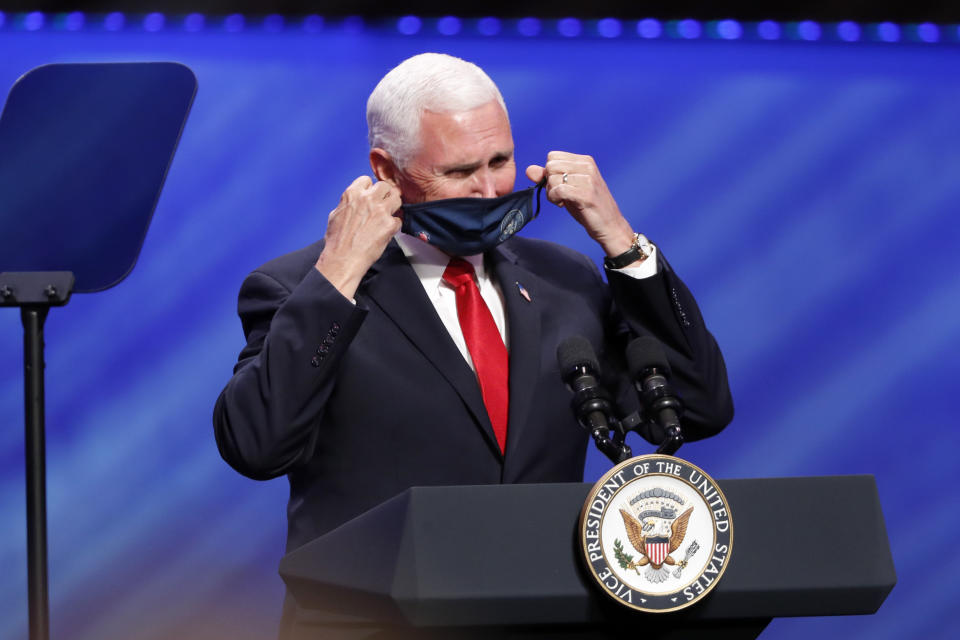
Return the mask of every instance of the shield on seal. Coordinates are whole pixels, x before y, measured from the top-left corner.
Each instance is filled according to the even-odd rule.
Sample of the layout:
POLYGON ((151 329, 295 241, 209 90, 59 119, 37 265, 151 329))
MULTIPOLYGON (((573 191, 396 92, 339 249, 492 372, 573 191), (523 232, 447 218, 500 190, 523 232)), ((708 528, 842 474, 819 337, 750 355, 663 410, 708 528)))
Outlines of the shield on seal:
POLYGON ((669 539, 665 537, 651 537, 645 539, 645 543, 646 554, 653 565, 658 566, 662 565, 665 559, 669 554, 669 539))

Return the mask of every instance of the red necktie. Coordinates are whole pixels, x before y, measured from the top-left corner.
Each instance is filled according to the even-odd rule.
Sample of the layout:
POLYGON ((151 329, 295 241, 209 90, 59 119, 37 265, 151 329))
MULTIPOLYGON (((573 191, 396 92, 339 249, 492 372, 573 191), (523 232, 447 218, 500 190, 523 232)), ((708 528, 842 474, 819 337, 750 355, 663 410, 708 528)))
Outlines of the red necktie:
POLYGON ((501 452, 505 452, 508 416, 508 354, 501 336, 490 311, 484 301, 474 280, 474 268, 470 263, 460 258, 452 258, 443 275, 443 279, 455 289, 458 318, 480 385, 483 399, 501 452))

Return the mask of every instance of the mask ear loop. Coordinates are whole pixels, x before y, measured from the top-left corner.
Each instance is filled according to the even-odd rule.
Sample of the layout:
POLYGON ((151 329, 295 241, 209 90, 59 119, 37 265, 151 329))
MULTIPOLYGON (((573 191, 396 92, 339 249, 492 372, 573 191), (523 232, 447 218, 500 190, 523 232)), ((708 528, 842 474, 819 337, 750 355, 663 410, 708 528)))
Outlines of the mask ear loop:
POLYGON ((536 209, 532 217, 535 218, 539 215, 541 204, 540 198, 541 194, 547 183, 547 179, 545 176, 536 186, 535 196, 534 197, 536 201, 536 209))

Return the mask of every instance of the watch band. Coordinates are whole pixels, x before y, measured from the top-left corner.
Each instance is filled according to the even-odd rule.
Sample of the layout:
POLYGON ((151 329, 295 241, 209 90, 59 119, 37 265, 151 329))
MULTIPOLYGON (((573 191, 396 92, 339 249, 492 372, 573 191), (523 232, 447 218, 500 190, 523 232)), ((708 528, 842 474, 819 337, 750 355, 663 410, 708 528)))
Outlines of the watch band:
POLYGON ((642 261, 649 257, 652 253, 652 248, 647 238, 641 233, 634 234, 634 241, 631 247, 625 252, 617 256, 604 258, 604 266, 608 269, 621 269, 637 261, 642 261))

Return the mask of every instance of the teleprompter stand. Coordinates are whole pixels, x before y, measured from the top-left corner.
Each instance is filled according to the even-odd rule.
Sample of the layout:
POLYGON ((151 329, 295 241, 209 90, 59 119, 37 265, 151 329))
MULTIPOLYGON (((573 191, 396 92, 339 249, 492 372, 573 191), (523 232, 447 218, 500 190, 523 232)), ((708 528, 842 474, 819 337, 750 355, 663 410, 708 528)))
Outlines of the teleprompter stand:
POLYGON ((733 546, 728 568, 715 589, 699 603, 671 614, 650 614, 623 607, 601 592, 583 568, 577 538, 578 518, 590 484, 504 485, 412 488, 283 557, 279 571, 298 606, 293 638, 360 638, 384 640, 438 638, 624 638, 741 639, 757 637, 773 617, 869 614, 876 612, 897 581, 873 475, 825 477, 718 480, 729 502, 734 522, 733 546), (836 523, 836 533, 825 546, 811 539, 811 523, 836 523))
POLYGON ((116 285, 133 269, 196 91, 196 79, 188 68, 174 63, 126 63, 122 64, 53 64, 34 69, 15 82, 0 116, 0 306, 19 306, 24 330, 25 439, 26 461, 28 598, 30 639, 49 639, 49 617, 45 461, 44 323, 51 307, 65 305, 73 292, 95 292, 116 285))
POLYGON ((74 281, 72 272, 0 273, 0 304, 20 306, 24 335, 25 442, 26 456, 27 548, 30 637, 48 638, 48 609, 49 611, 46 511, 44 360, 43 328, 50 307, 66 305, 72 292, 74 281))

